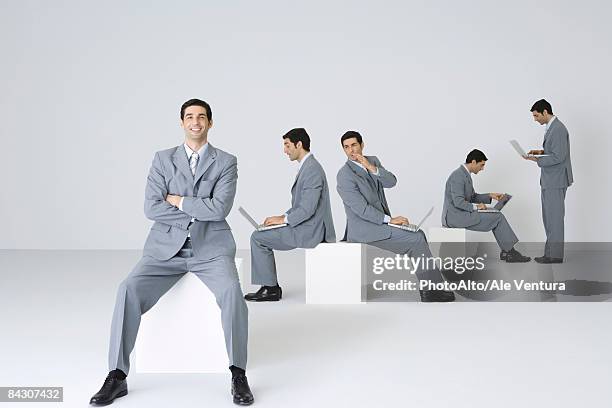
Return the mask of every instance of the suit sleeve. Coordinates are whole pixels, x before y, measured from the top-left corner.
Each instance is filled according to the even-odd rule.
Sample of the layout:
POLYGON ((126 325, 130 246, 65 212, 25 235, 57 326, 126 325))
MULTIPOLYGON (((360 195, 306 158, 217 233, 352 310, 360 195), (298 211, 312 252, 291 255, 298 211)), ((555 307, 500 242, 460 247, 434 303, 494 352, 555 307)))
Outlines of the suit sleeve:
POLYGON ((369 204, 359 190, 355 182, 339 173, 337 177, 337 190, 345 205, 349 207, 356 215, 365 220, 376 224, 383 225, 385 214, 369 204))
POLYGON ((145 216, 149 219, 174 226, 187 231, 191 218, 189 215, 168 203, 165 199, 168 193, 166 182, 162 169, 162 164, 158 153, 156 153, 153 160, 149 173, 145 190, 145 195, 144 208, 145 216))
POLYGON ((373 161, 376 166, 378 170, 378 176, 377 174, 378 179, 381 183, 384 188, 392 188, 397 184, 397 180, 395 175, 389 171, 384 168, 381 163, 377 157, 372 157, 373 161))
POLYGON ((221 172, 220 176, 216 183, 210 197, 184 197, 182 208, 185 213, 199 221, 223 221, 228 215, 232 207, 236 193, 238 173, 237 172, 237 159, 231 155, 231 158, 221 172))
POLYGON ((561 129, 551 134, 549 143, 544 153, 549 155, 549 156, 537 158, 537 165, 540 167, 547 167, 562 163, 566 159, 568 152, 568 143, 569 139, 567 131, 565 129, 561 129))
POLYGON ((489 194, 481 194, 475 193, 473 194, 471 202, 474 203, 479 203, 490 204, 491 202, 491 198, 489 194))
POLYGON ((300 202, 291 208, 286 212, 287 216, 286 215, 287 222, 290 226, 294 227, 308 220, 315 214, 323 189, 323 180, 322 175, 314 172, 310 174, 305 174, 305 179, 302 186, 300 202))

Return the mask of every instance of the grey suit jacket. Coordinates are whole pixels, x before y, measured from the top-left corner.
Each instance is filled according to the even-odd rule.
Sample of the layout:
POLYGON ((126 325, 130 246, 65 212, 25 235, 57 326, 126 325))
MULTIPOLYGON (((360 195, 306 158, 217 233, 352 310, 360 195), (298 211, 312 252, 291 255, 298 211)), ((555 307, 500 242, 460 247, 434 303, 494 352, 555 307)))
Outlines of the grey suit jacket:
POLYGON ((444 203, 441 222, 443 226, 461 228, 466 228, 474 225, 480 223, 480 214, 473 207, 472 203, 483 203, 487 204, 491 203, 491 197, 487 194, 479 194, 474 191, 472 180, 470 174, 462 164, 458 169, 454 170, 448 178, 446 182, 444 198, 444 203))
POLYGON ((540 184, 542 189, 553 188, 564 188, 570 186, 573 182, 573 175, 571 163, 569 135, 568 131, 563 123, 556 117, 545 134, 543 145, 544 153, 551 156, 538 158, 537 163, 541 170, 540 184))
POLYGON ((347 222, 343 239, 350 242, 356 242, 367 243, 386 239, 391 236, 391 229, 384 222, 384 215, 390 215, 389 207, 385 196, 384 189, 394 187, 397 182, 396 177, 384 168, 376 156, 366 156, 369 162, 375 165, 379 172, 378 176, 371 176, 363 169, 350 160, 347 161, 337 174, 337 190, 343 201, 347 218, 347 222))
POLYGON ((144 247, 144 255, 148 255, 160 260, 167 260, 176 254, 183 245, 190 231, 194 257, 205 260, 224 255, 235 257, 235 242, 229 226, 225 219, 231 210, 236 192, 237 178, 237 161, 236 157, 216 148, 209 144, 206 152, 199 160, 194 177, 191 172, 186 152, 183 145, 164 150, 156 153, 148 176, 145 194, 144 210, 146 217, 154 221, 144 247), (165 201, 167 194, 184 196, 182 211, 165 201), (196 219, 189 228, 192 217, 196 219))
POLYGON ((292 229, 297 247, 306 248, 313 248, 322 242, 336 242, 331 209, 328 184, 324 170, 314 156, 310 155, 303 163, 291 188, 291 208, 286 211, 288 224, 292 229))

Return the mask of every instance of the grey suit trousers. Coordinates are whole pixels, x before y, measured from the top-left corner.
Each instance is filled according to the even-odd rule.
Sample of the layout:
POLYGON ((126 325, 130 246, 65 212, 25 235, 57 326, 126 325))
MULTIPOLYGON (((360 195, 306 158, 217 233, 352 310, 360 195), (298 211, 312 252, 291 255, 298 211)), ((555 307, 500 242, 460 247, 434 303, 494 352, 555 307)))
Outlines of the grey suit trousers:
POLYGON ((251 280, 253 285, 260 285, 273 286, 278 283, 276 265, 273 250, 291 250, 297 248, 296 241, 291 227, 287 226, 279 228, 265 231, 257 231, 253 232, 250 239, 251 255, 251 280))
MULTIPOLYGON (((109 370, 119 369, 128 374, 130 366, 129 357, 134 347, 142 315, 154 306, 161 296, 165 293, 188 271, 196 274, 213 293, 220 308, 229 364, 246 370, 248 330, 248 311, 240 286, 234 259, 229 256, 219 256, 206 261, 194 259, 190 240, 187 241, 178 254, 166 261, 161 261, 149 256, 144 256, 120 285, 118 290, 112 322, 109 352, 109 370)), ((211 314, 217 311, 202 311, 211 314)))
MULTIPOLYGON (((370 242, 368 244, 394 253, 402 255, 406 254, 411 257, 417 258, 423 256, 427 258, 432 256, 425 234, 422 230, 415 232, 408 231, 393 227, 388 227, 391 231, 391 236, 386 239, 370 242)), ((439 270, 435 269, 427 270, 421 267, 416 271, 416 275, 419 280, 428 280, 432 282, 443 282, 444 280, 439 270)))
POLYGON ((564 258, 564 226, 565 204, 565 199, 567 187, 563 188, 559 188, 541 189, 542 213, 543 221, 547 239, 546 240, 545 251, 544 255, 553 258, 564 258))
POLYGON ((465 229, 469 230, 483 232, 493 231, 496 240, 500 248, 505 251, 510 251, 518 241, 518 239, 505 217, 501 212, 496 213, 480 213, 480 222, 465 229))

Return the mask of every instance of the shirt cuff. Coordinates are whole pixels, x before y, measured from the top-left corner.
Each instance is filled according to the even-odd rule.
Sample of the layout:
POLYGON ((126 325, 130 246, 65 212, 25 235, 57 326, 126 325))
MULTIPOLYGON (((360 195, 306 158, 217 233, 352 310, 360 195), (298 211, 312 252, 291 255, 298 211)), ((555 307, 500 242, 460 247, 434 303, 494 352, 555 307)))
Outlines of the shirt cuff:
POLYGON ((390 216, 385 214, 384 217, 384 218, 383 222, 388 224, 390 222, 391 218, 390 216))
POLYGON ((371 172, 372 175, 379 176, 379 171, 378 167, 376 167, 376 171, 375 172, 371 172))
POLYGON ((183 203, 184 197, 181 197, 180 201, 179 202, 178 209, 181 211, 183 211, 183 203))
POLYGON ((283 223, 285 224, 288 224, 287 218, 287 214, 285 212, 284 217, 283 223))
POLYGON ((473 210, 477 210, 478 206, 477 204, 473 203, 472 202, 473 210))

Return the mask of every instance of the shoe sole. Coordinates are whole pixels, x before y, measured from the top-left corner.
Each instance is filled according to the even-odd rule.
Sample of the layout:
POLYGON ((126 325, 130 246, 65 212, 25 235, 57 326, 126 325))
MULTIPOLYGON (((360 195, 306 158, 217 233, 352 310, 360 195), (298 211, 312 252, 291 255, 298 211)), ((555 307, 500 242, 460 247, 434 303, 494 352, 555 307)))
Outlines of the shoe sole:
POLYGON ((269 302, 278 301, 282 298, 274 299, 247 299, 245 298, 246 301, 255 302, 269 302))
POLYGON ((507 260, 506 258, 506 262, 509 263, 526 263, 531 261, 531 258, 530 258, 526 260, 507 260))

